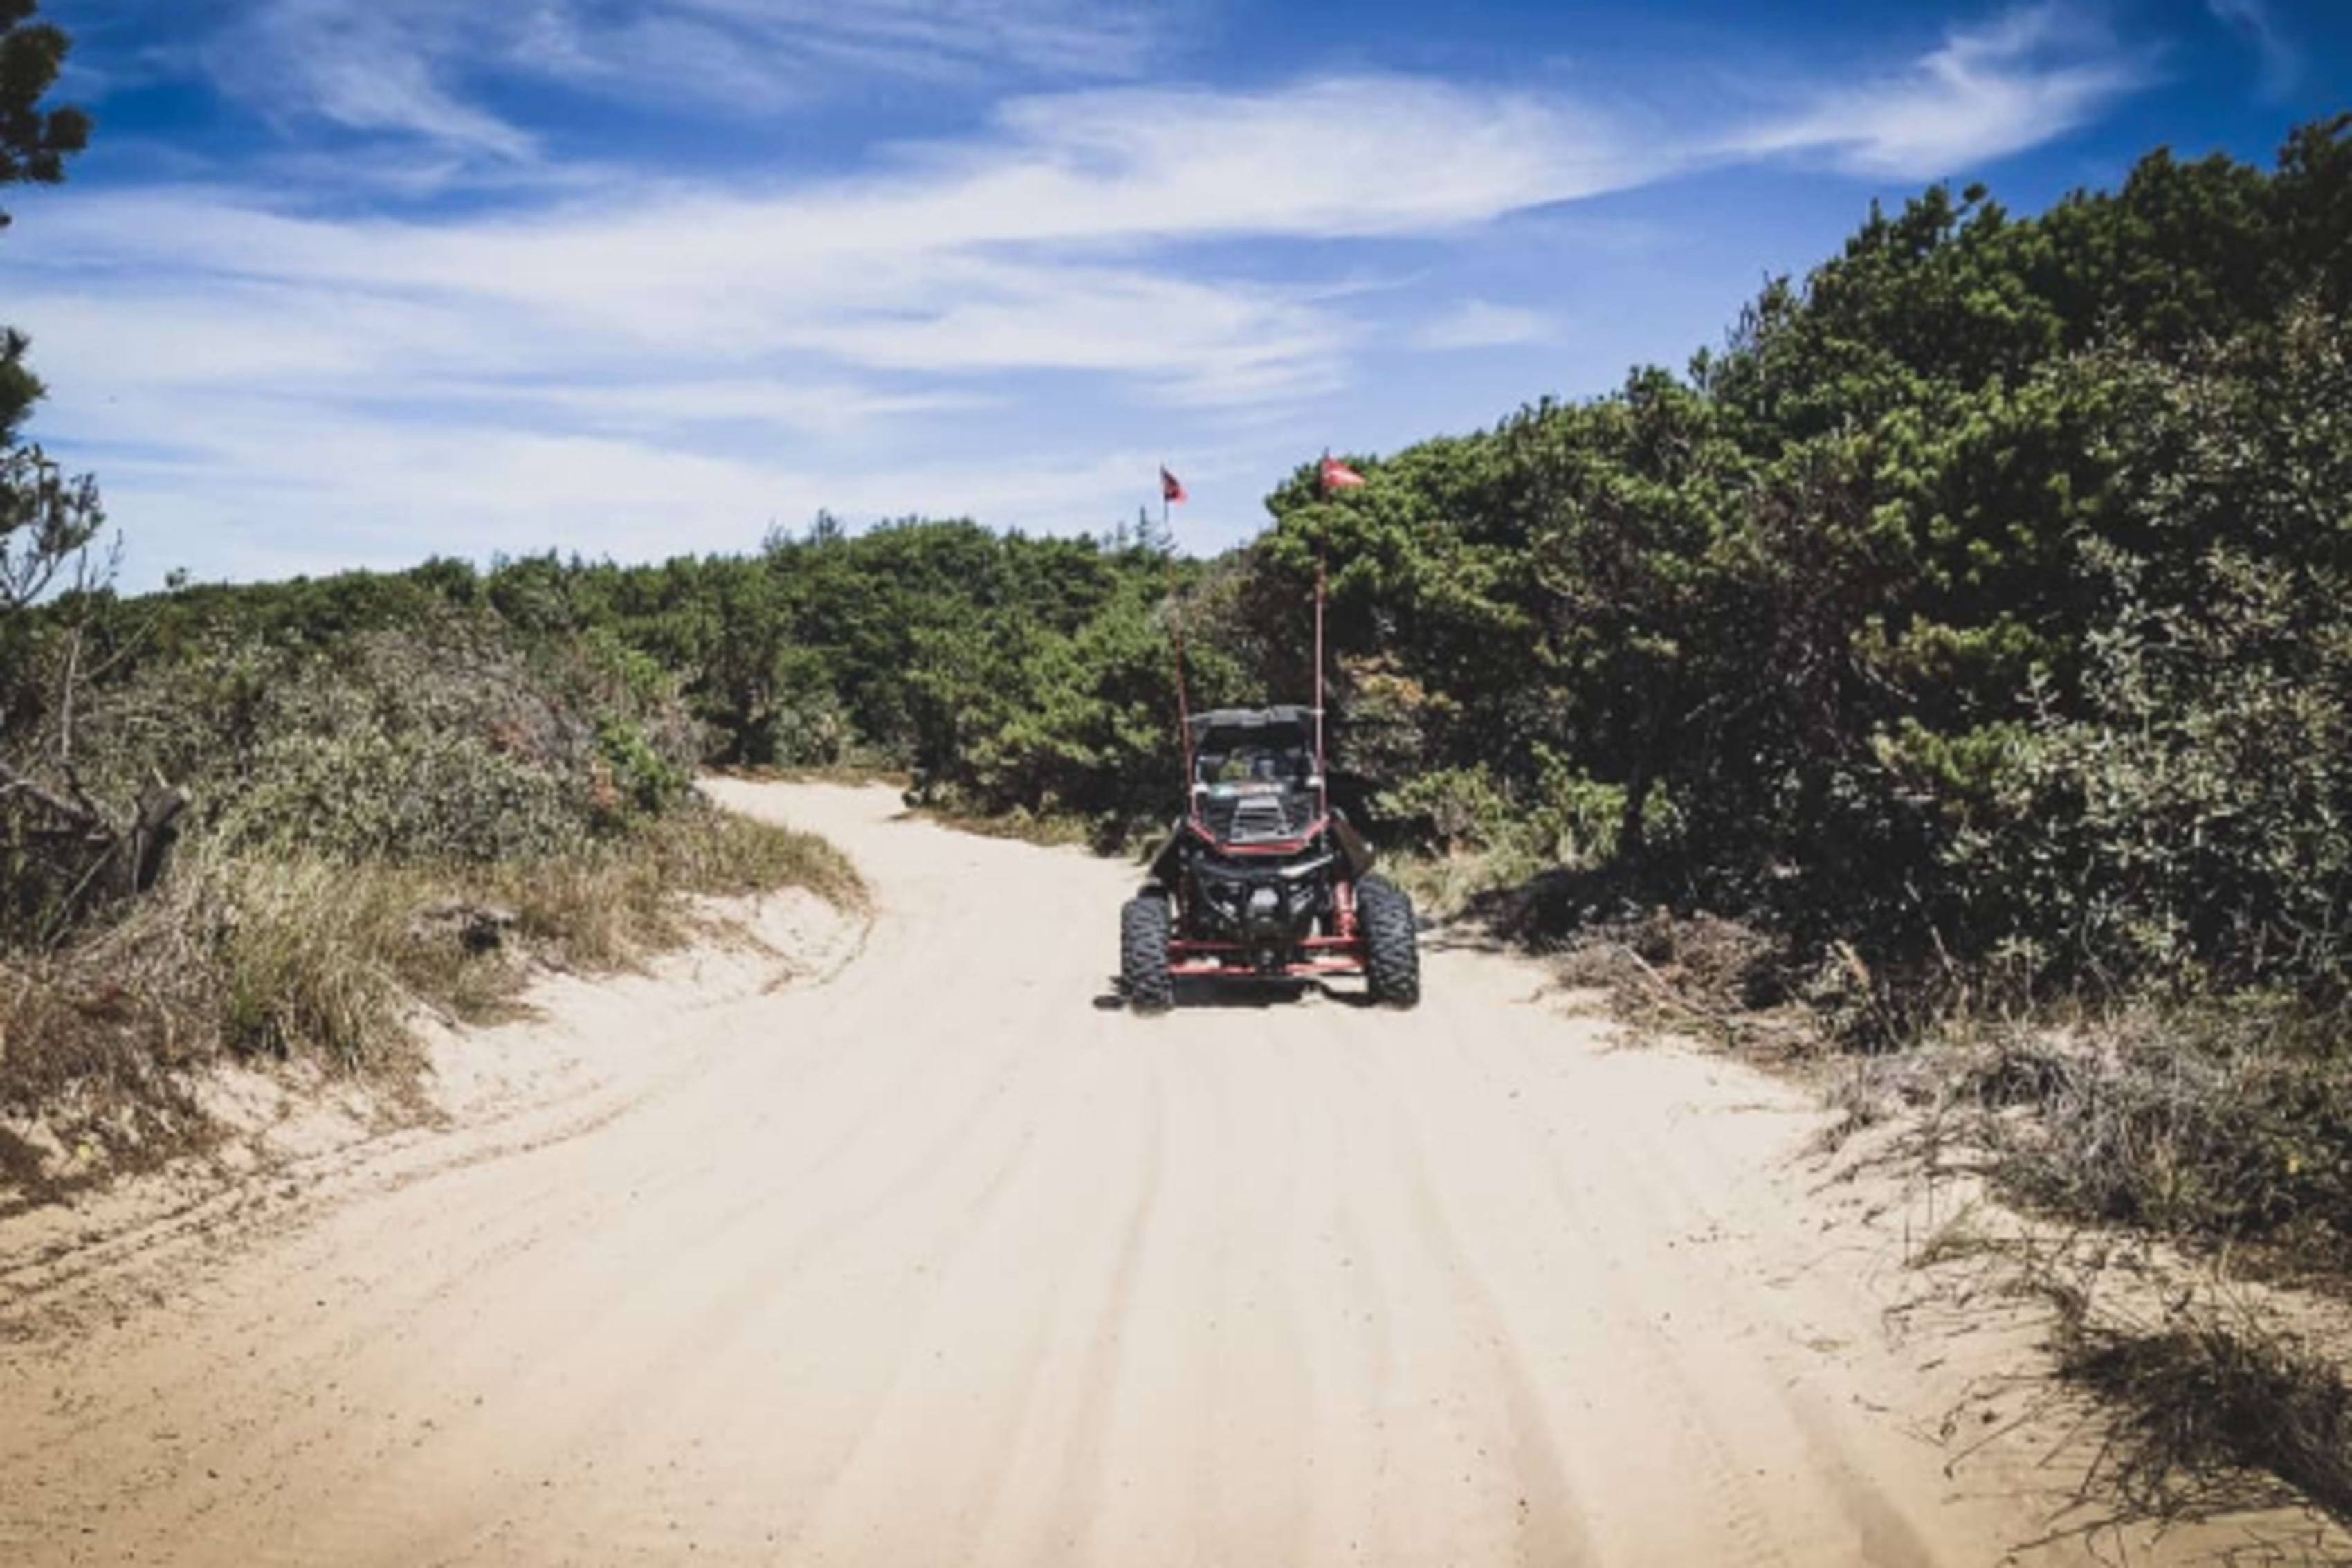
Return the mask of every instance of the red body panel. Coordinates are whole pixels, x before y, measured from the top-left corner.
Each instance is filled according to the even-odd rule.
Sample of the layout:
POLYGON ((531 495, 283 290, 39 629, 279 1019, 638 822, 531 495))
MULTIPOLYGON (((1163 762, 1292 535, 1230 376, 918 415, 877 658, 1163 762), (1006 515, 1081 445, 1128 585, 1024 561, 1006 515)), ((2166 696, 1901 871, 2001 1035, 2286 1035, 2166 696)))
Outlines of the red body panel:
POLYGON ((1176 978, 1213 978, 1240 981, 1276 981, 1321 975, 1358 975, 1363 973, 1361 963, 1353 960, 1295 962, 1276 972, 1265 972, 1244 965, 1213 963, 1171 963, 1169 973, 1176 978))
POLYGON ((1181 977, 1213 977, 1247 980, 1276 980, 1327 974, 1351 975, 1364 973, 1360 942, 1353 936, 1307 937, 1296 945, 1306 955, 1275 971, 1261 971, 1247 961, 1252 949, 1242 943, 1178 939, 1171 942, 1171 974, 1181 977))

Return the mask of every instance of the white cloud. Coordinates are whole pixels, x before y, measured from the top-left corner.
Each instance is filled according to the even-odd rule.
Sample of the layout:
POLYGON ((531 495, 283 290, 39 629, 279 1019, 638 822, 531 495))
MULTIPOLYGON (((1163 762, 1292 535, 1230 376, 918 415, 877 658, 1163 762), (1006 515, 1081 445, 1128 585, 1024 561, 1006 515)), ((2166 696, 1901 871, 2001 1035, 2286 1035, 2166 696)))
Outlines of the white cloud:
POLYGON ((1061 529, 1102 529, 1119 520, 1116 497, 1137 495, 1159 458, 1126 445, 1092 449, 1082 458, 1024 453, 1017 463, 984 457, 926 458, 902 445, 848 463, 829 448, 815 465, 776 448, 716 453, 593 427, 548 432, 457 419, 427 426, 354 420, 347 411, 283 399, 231 397, 146 411, 168 416, 174 443, 167 449, 125 449, 105 463, 109 511, 128 525, 135 571, 145 581, 194 555, 205 574, 251 578, 362 566, 395 569, 436 553, 470 557, 551 549, 628 560, 752 548, 770 526, 803 526, 822 508, 856 521, 915 512, 1061 529))
POLYGON ((1738 132, 1721 145, 1727 154, 1742 157, 1776 153, 1822 153, 1845 169, 1874 175, 1931 179, 1980 165, 2053 139, 2088 121, 2113 101, 2152 79, 2152 65, 2146 53, 2124 50, 2088 15, 2051 0, 2010 10, 1982 26, 1952 29, 1942 45, 1897 75, 1821 93, 1808 108, 1790 117, 1738 132))
POLYGON ((1437 350, 1455 350, 1531 345, 1556 340, 1561 328, 1559 319, 1548 311, 1496 304, 1486 300, 1467 300, 1425 322, 1414 333, 1414 341, 1422 347, 1437 350))
POLYGON ((1602 122, 1534 100, 1388 79, 1339 79, 1253 96, 1129 89, 1014 101, 976 146, 905 149, 881 174, 772 190, 677 187, 638 179, 597 195, 441 220, 326 217, 278 209, 251 193, 198 187, 89 195, 47 216, 37 258, 46 279, 100 272, 134 280, 50 306, 45 349, 121 373, 126 347, 205 333, 206 350, 165 354, 176 375, 241 364, 254 353, 341 356, 349 373, 394 363, 404 372, 637 376, 690 365, 709 372, 908 371, 950 379, 1005 371, 1087 371, 1118 377, 1122 393, 1182 403, 1247 402, 1329 389, 1339 371, 1334 304, 1318 289, 1221 278, 1169 263, 1158 247, 1208 238, 1322 238, 1444 232, 1527 206, 1633 184, 1672 165, 1602 122))
MULTIPOLYGON (((452 15, 499 27, 510 68, 584 83, 610 66, 631 21, 679 27, 663 49, 764 30, 771 52, 743 58, 781 92, 786 47, 888 53, 899 71, 959 69, 983 57, 1041 69, 1117 68, 1128 34, 1055 0, 888 0, 840 21, 811 1, 675 0, 659 13, 553 0, 506 12, 447 0, 379 0, 371 23, 318 59, 277 52, 352 14, 353 0, 270 0, 240 68, 297 79, 309 111, 425 150, 423 163, 368 166, 382 180, 503 164, 456 207, 355 216, 340 153, 319 181, 84 189, 38 213, 39 243, 0 250, 0 279, 54 391, 44 431, 100 468, 114 512, 160 566, 180 548, 205 569, 257 572, 561 544, 627 556, 747 543, 769 520, 931 510, 1041 527, 1100 526, 1165 453, 1140 450, 1134 430, 1215 432, 1232 461, 1345 418, 1365 297, 1318 275, 1316 244, 1373 241, 1460 239, 1502 216, 1635 186, 1723 159, 1810 153, 1876 173, 1990 156, 2072 126, 2132 79, 2132 69, 2037 10, 1952 37, 1895 84, 1833 91, 1761 128, 1675 127, 1618 106, 1392 75, 1324 76, 1251 91, 1135 85, 1015 97, 965 140, 883 147, 831 178, 696 183, 573 162, 468 99, 440 40, 452 15), (1270 241, 1285 247, 1280 271, 1254 265, 1270 241)), ((1559 324, 1524 303, 1475 297, 1429 312, 1406 345, 1423 352, 1545 342, 1559 324)))

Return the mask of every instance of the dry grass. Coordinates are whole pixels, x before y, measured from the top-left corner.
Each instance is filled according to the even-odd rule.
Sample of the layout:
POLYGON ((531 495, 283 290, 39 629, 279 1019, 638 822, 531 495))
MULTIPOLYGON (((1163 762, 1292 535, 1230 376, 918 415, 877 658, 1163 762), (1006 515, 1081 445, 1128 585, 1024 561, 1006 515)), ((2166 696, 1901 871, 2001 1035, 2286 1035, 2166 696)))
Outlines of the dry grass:
POLYGON ((1966 1147, 1983 1161, 2004 1194, 2043 1214, 2127 1227, 2194 1249, 2232 1248, 2273 1275, 2292 1274, 2352 1292, 2352 1066, 2345 1012, 2265 994, 2096 1009, 2083 1005, 2023 1008, 2005 1016, 1971 1015, 1949 986, 1916 1005, 1908 978, 1890 984, 1842 942, 1811 965, 1795 963, 1784 941, 1736 921, 1658 910, 1633 919, 1602 913, 1580 922, 1554 955, 1556 972, 1569 984, 1604 991, 1629 1021, 1707 1038, 1752 1059, 1801 1069, 1843 1114, 1843 1133, 1900 1115, 1921 1125, 1923 1149, 1966 1147))
POLYGON ((603 970, 628 966, 648 952, 676 945, 695 933, 682 894, 737 897, 788 887, 805 888, 839 905, 856 905, 865 895, 854 866, 828 842, 813 835, 724 813, 697 810, 663 820, 632 837, 544 863, 495 867, 475 879, 479 898, 513 911, 523 945, 538 961, 568 968, 603 970))
POLYGON ((2302 1500, 2352 1524, 2352 1398, 2339 1362, 2249 1305, 2215 1298, 2180 1297, 2151 1322, 2091 1308, 2089 1291, 2069 1282, 2046 1289, 2058 1311, 2054 1342, 2060 1376, 2099 1395, 2107 1413, 2106 1436, 2086 1484, 2135 1511, 2159 1518, 2204 1517, 2302 1500))
POLYGON ((1891 1121, 1876 1156, 1910 1168, 1978 1173, 2022 1211, 1994 1225, 1972 1206, 1926 1237, 1910 1261, 1924 1267, 1981 1255, 2006 1284, 2052 1301, 2056 1377, 2096 1395, 2100 1444, 2083 1493, 2129 1516, 2177 1519, 2304 1501, 2352 1524, 2352 1393, 2347 1393, 2344 1331, 2303 1332, 2336 1314, 2326 1300, 2352 1295, 2352 1063, 2342 1016, 2273 996, 2098 1010, 2040 1008, 1989 1018, 1941 1003, 1925 1023, 1890 1003, 1890 986, 1837 947, 1811 973, 1792 965, 1775 942, 1732 922, 1658 912, 1638 920, 1595 912, 1556 955, 1564 980, 1605 991, 1627 1017, 1801 1070, 1844 1116, 1822 1142, 1891 1121), (2162 1269, 2109 1273, 2116 1238, 2171 1259, 2162 1269), (2229 1278, 2317 1288, 2318 1297, 2224 1286, 2229 1278), (2074 1240, 2034 1239, 2041 1220, 2055 1217, 2074 1240))
MULTIPOLYGON (((410 1026, 420 1005, 467 1021, 500 1016, 541 965, 591 971, 624 967, 696 935, 690 896, 736 896, 800 886, 844 905, 864 899, 854 867, 830 844, 814 836, 699 807, 681 810, 626 836, 541 861, 481 867, 354 864, 299 853, 226 853, 190 845, 165 882, 116 922, 52 953, 0 955, 0 1115, 42 1121, 67 1143, 95 1142, 111 1170, 147 1163, 203 1142, 205 1130, 187 1089, 191 1070, 225 1057, 298 1058, 393 1085, 412 1079, 419 1061, 410 1026), (464 922, 443 918, 447 910, 498 911, 504 936, 494 945, 467 941, 464 922)), ((20 1140, 0 1132, 0 1176, 38 1197, 37 1158, 20 1140)))
POLYGON ((2198 1252, 2230 1255, 2234 1268, 2316 1285, 2338 1295, 2352 1291, 2352 1068, 2326 1031, 2290 1010, 2140 1007, 2116 1015, 1951 1022, 1907 1049, 1849 1062, 1830 1088, 1848 1131, 1900 1116, 1919 1123, 1930 1147, 1968 1149, 2009 1197, 2042 1215, 2123 1227, 2198 1252))
POLYGON ((1987 1048, 1971 1082, 1987 1106, 2022 1104, 2032 1110, 2001 1145, 2007 1183, 2043 1205, 2185 1237, 2292 1244, 2318 1265, 2352 1266, 2352 1063, 2333 1047, 2306 1041, 2294 1020, 2254 1016, 2142 1013, 2067 1034, 2009 1030, 1987 1048))

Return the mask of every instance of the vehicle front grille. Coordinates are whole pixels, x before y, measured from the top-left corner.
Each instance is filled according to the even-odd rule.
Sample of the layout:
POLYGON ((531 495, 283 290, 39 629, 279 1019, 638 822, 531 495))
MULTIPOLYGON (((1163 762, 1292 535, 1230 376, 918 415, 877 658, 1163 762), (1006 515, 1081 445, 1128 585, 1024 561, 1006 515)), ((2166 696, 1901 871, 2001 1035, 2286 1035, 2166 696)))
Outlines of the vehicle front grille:
POLYGON ((1267 790, 1223 797, 1212 796, 1203 805, 1202 818, 1211 834, 1223 842, 1239 844, 1284 840, 1299 837, 1311 823, 1312 798, 1305 790, 1267 790))

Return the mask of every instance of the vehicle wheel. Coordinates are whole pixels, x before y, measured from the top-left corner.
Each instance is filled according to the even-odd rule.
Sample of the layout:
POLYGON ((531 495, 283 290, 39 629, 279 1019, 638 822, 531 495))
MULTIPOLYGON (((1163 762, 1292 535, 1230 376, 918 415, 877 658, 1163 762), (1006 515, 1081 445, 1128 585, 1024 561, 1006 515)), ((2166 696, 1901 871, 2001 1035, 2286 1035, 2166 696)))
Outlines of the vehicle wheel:
POLYGON ((1376 1002, 1401 1008, 1411 1008, 1420 998, 1416 925, 1409 895, 1381 878, 1365 878, 1356 887, 1356 915, 1364 947, 1366 971, 1370 994, 1376 1002))
POLYGON ((1121 910, 1120 941, 1121 983, 1130 1009, 1142 1013, 1157 1013, 1171 1008, 1174 999, 1171 963, 1171 909, 1164 897, 1147 894, 1129 900, 1121 910))

